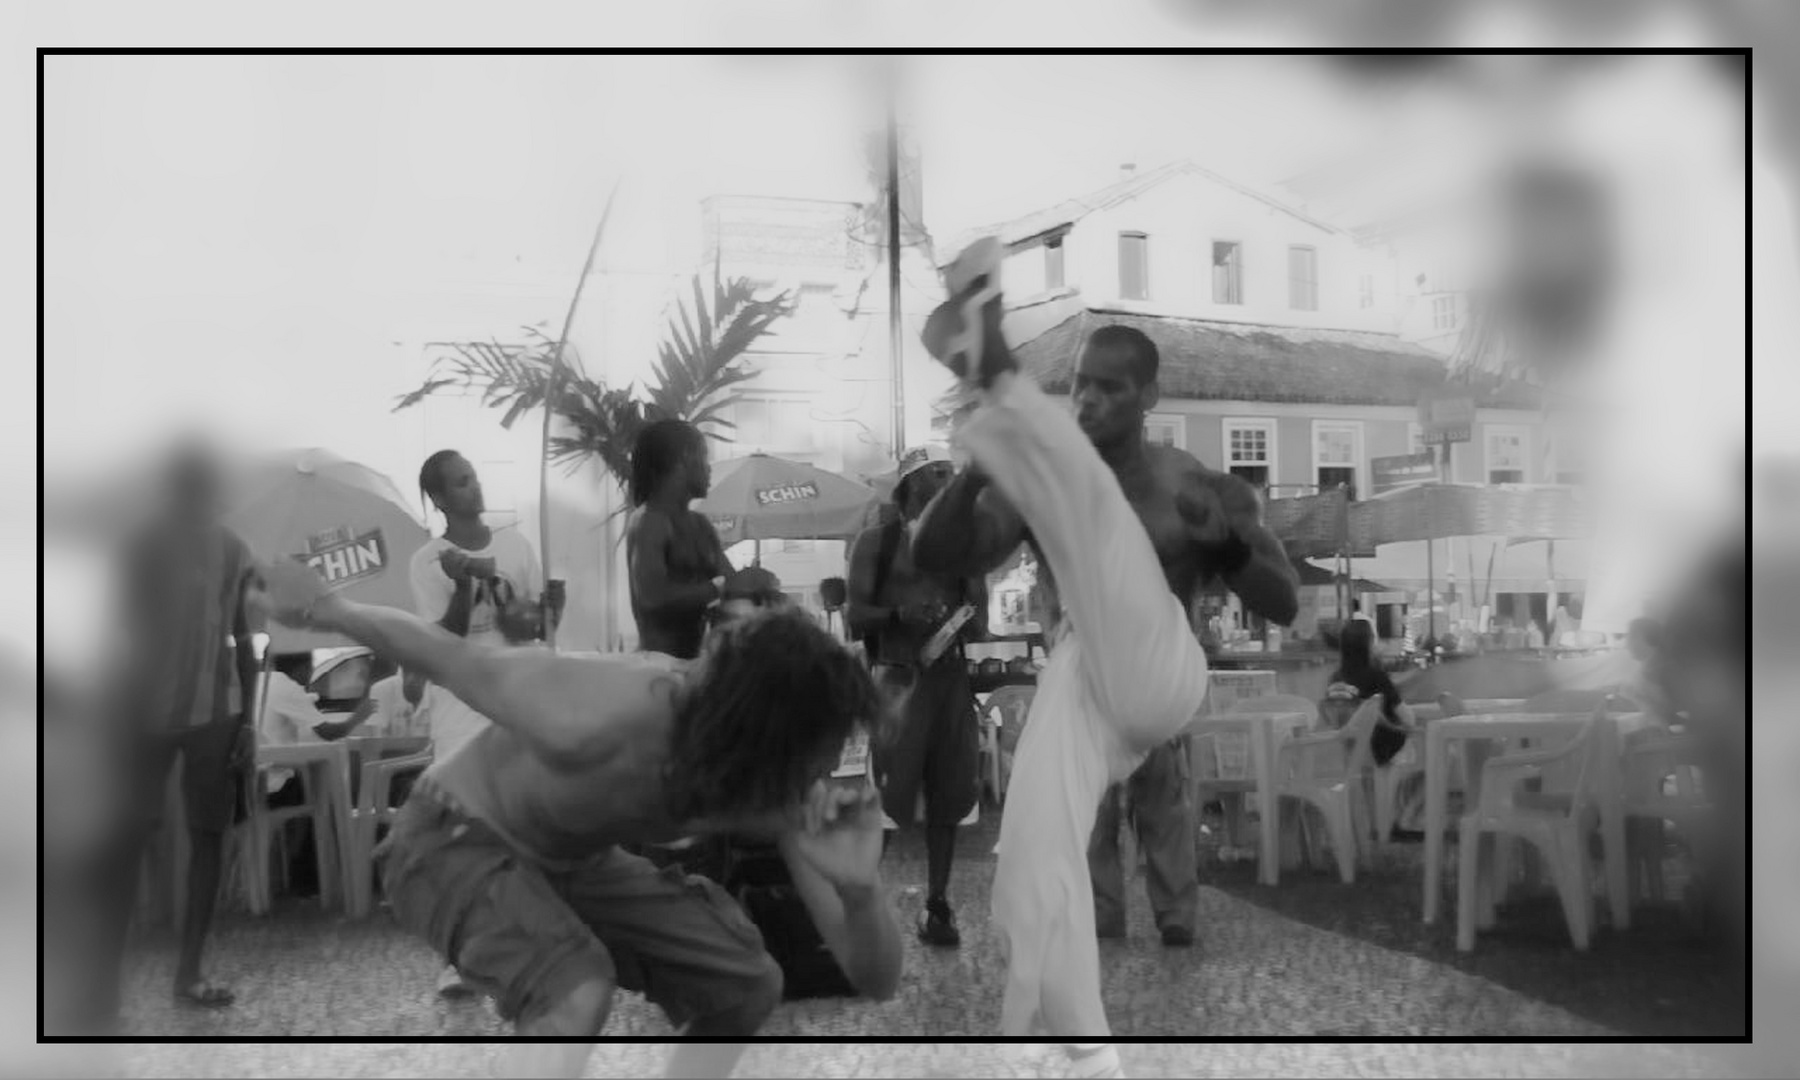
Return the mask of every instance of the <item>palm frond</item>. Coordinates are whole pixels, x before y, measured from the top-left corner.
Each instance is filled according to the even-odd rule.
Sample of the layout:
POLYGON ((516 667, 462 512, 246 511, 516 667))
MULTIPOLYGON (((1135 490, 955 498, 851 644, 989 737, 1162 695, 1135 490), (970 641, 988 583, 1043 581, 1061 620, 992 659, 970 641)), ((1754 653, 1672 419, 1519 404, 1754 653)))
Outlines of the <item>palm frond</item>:
POLYGON ((575 473, 586 461, 597 460, 621 485, 629 481, 631 451, 642 428, 659 418, 684 418, 715 438, 723 437, 711 429, 735 429, 723 414, 742 398, 727 391, 756 376, 743 365, 749 348, 794 306, 789 293, 758 301, 755 287, 744 278, 724 279, 714 265, 710 300, 701 275, 692 278, 688 297, 677 296, 647 387, 609 387, 585 374, 578 351, 536 327, 522 327, 522 345, 506 346, 496 340, 456 343, 418 388, 395 398, 394 411, 413 407, 442 392, 477 392, 484 407, 499 409, 501 426, 508 428, 532 410, 548 407, 560 424, 544 446, 547 460, 575 473))

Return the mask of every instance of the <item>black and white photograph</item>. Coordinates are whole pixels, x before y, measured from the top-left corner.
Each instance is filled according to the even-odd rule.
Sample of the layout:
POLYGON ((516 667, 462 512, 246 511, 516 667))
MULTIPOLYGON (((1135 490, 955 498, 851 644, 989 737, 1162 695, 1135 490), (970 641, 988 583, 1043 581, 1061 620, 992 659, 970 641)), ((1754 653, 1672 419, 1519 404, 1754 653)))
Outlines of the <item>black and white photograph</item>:
MULTIPOLYGON (((383 37, 368 49, 84 49, 74 28, 38 49, 39 635, 0 654, 22 733, 27 664, 38 665, 38 975, 33 1052, 45 1075, 582 1077, 1777 1076, 1800 968, 1792 842, 1794 723, 1749 724, 1750 626, 1769 688, 1791 687, 1800 490, 1792 385, 1745 381, 1752 348, 1790 370, 1797 350, 1800 15, 1769 4, 1649 4, 1646 16, 1468 3, 1409 19, 1398 4, 1319 5, 1304 30, 1236 4, 1121 5, 1120 24, 1209 52, 716 52, 438 51, 383 37), (1751 500, 1774 592, 1749 616, 1745 555, 1751 500)), ((885 4, 863 32, 843 10, 806 25, 847 50, 900 24, 885 4)), ((959 39, 944 14, 907 29, 997 49, 987 12, 959 39)), ((695 33, 712 41, 754 21, 746 7, 695 33)))

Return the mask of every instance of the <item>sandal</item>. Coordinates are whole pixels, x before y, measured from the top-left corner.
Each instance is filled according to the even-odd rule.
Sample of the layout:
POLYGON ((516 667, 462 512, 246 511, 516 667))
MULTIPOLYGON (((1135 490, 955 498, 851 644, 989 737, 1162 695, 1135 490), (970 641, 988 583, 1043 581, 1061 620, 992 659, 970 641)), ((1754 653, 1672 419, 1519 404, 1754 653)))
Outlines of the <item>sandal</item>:
POLYGON ((203 978, 175 988, 174 997, 177 1004, 201 1008, 218 1009, 228 1007, 235 1003, 235 996, 228 988, 209 982, 203 978))

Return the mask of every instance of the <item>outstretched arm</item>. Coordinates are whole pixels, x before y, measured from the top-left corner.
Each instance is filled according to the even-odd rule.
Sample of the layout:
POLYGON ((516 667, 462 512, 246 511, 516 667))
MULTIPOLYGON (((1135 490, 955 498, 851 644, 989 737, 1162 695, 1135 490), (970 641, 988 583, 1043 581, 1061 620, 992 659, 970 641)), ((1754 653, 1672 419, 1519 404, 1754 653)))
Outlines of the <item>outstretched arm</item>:
POLYGON ((1023 519, 979 470, 972 467, 959 474, 934 499, 922 515, 912 546, 913 561, 920 569, 963 577, 983 576, 1000 566, 1026 540, 1027 530, 1023 519))
POLYGON ((606 719, 638 715, 640 710, 667 706, 653 672, 628 667, 607 658, 562 657, 539 650, 502 649, 471 642, 418 617, 393 609, 353 603, 330 591, 313 571, 299 563, 282 561, 263 568, 272 616, 289 625, 310 626, 338 632, 440 685, 490 721, 517 734, 549 762, 574 766, 611 752, 620 726, 606 719))

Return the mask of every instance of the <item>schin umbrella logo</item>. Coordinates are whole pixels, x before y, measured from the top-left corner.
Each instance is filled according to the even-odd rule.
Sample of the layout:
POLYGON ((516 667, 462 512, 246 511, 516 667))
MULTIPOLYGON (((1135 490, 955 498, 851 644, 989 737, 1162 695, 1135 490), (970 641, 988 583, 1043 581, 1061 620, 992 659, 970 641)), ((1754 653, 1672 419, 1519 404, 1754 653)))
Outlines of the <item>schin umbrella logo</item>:
POLYGON ((309 539, 307 553, 298 557, 323 577, 327 584, 335 586, 378 575, 387 567, 388 553, 381 530, 377 528, 358 534, 346 525, 318 534, 309 539))
POLYGON ((754 495, 760 506, 769 506, 816 499, 820 496, 816 483, 804 482, 757 490, 754 495))

